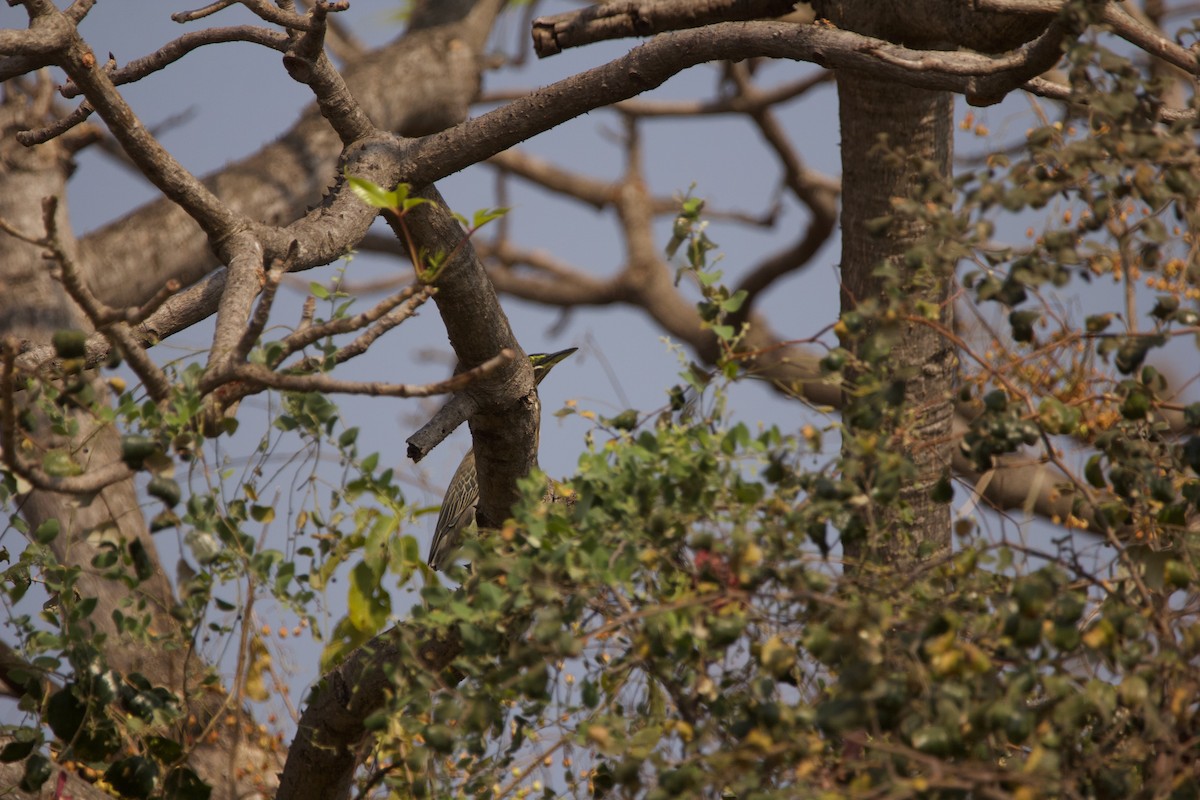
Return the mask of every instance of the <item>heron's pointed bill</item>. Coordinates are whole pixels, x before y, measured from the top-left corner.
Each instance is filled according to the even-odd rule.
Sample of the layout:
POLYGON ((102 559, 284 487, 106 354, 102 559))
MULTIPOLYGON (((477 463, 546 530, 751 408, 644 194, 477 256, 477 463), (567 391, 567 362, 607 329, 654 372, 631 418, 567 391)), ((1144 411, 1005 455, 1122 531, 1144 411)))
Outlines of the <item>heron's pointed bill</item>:
POLYGON ((553 353, 545 354, 543 353, 531 354, 530 359, 535 371, 535 379, 538 382, 549 373, 550 369, 565 358, 577 351, 578 348, 572 347, 553 353))

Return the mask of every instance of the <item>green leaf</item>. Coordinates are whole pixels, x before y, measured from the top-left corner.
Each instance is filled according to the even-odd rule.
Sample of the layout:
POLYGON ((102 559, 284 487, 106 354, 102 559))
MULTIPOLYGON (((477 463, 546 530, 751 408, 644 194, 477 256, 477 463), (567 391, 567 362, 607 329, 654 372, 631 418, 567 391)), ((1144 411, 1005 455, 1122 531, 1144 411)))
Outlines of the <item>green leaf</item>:
POLYGON ((347 619, 357 630, 373 634, 379 630, 386 622, 391 610, 390 596, 380 587, 378 575, 366 564, 361 562, 351 571, 348 595, 348 606, 347 619))
POLYGON ((954 495, 953 487, 949 475, 943 475, 935 485, 930 494, 932 502, 943 504, 951 502, 954 495))
POLYGON ((735 337, 735 331, 733 326, 721 324, 716 325, 712 325, 711 328, 715 336, 722 340, 727 342, 732 341, 735 337))
POLYGON ((885 215, 867 220, 864 227, 868 234, 877 238, 885 236, 894 223, 895 219, 893 215, 885 215))
POLYGON ((23 791, 33 794, 40 792, 41 787, 50 777, 52 773, 52 764, 50 760, 39 753, 34 753, 26 760, 24 773, 18 787, 23 791))
POLYGON ((636 409, 627 409, 619 414, 606 421, 616 430, 632 431, 637 427, 638 419, 638 413, 636 409))
POLYGON ((189 768, 180 766, 172 769, 163 782, 163 794, 164 800, 209 800, 212 790, 210 786, 203 782, 195 772, 189 768))
POLYGON ((54 693, 48 702, 44 719, 56 736, 63 741, 70 741, 82 724, 87 710, 75 697, 69 688, 64 688, 54 693))
POLYGON ((116 762, 107 769, 103 778, 122 796, 138 800, 149 797, 153 791, 158 777, 158 766, 153 762, 140 756, 133 756, 116 762))
POLYGON ((405 185, 402 193, 398 191, 389 191, 369 180, 348 175, 346 177, 353 193, 366 204, 379 209, 397 210, 407 196, 408 187, 405 185))
POLYGON ((250 511, 251 518, 255 521, 260 523, 267 524, 273 521, 275 517, 275 509, 271 506, 252 505, 250 511))
POLYGON ((318 299, 327 300, 330 298, 330 294, 327 288, 323 285, 315 281, 310 283, 309 288, 311 294, 318 299))
POLYGON ((1132 420, 1144 419, 1147 415, 1151 407, 1151 397, 1146 392, 1139 390, 1135 390, 1130 392, 1123 402, 1121 408, 1121 412, 1124 418, 1132 420))
POLYGON ((439 753, 447 754, 453 750, 455 745, 455 738, 452 729, 445 725, 433 724, 425 727, 421 732, 427 746, 439 753))
POLYGON ((54 332, 52 336, 52 344, 58 357, 64 359, 74 359, 86 357, 86 345, 87 335, 84 331, 76 329, 62 329, 54 332))
POLYGON ((772 635, 762 646, 759 657, 762 666, 774 677, 779 678, 789 672, 795 664, 796 656, 795 648, 786 643, 776 635, 772 635))
POLYGON ((937 756, 949 755, 953 748, 952 743, 954 738, 945 726, 935 725, 930 725, 919 728, 912 734, 912 746, 922 752, 937 756))
POLYGON ((582 699, 585 706, 589 708, 595 708, 599 703, 599 688, 596 683, 588 679, 583 679, 581 686, 582 699))
POLYGON ((70 477, 82 474, 83 468, 66 452, 59 450, 51 450, 44 455, 42 465, 45 472, 52 477, 70 477))
POLYGON ((1093 454, 1087 461, 1084 472, 1085 478, 1092 487, 1099 489, 1107 488, 1107 482, 1104 476, 1102 465, 1102 456, 1098 454, 1093 454))
POLYGON ((135 573, 139 581, 145 581, 150 579, 154 574, 154 560, 140 540, 133 540, 129 545, 129 549, 133 562, 135 573))
POLYGON ((176 762, 185 755, 184 747, 181 743, 165 736, 146 736, 145 741, 147 752, 165 764, 176 762))
POLYGON ((721 309, 728 313, 736 313, 743 305, 748 296, 747 290, 739 290, 721 303, 721 309))
POLYGON ((144 435, 128 434, 121 437, 121 452, 123 461, 133 470, 141 470, 144 460, 159 451, 159 447, 156 441, 144 435))
POLYGON ((1013 339, 1018 342, 1031 342, 1034 338, 1034 326, 1041 316, 1041 312, 1037 310, 1012 311, 1009 316, 1013 339))
POLYGON ((1169 318, 1179 309, 1180 303, 1179 297, 1174 295, 1159 295, 1156 299, 1156 303, 1150 313, 1150 315, 1160 320, 1165 320, 1169 318))
MULTIPOLYGON (((16 740, 8 742, 0 751, 0 763, 10 763, 21 760, 29 756, 40 743, 40 736, 29 737, 24 740, 16 740)), ((22 728, 18 733, 26 732, 32 730, 27 728, 22 728)))
POLYGON ((40 524, 33 534, 35 541, 44 545, 53 542, 60 532, 61 525, 58 519, 49 519, 40 524))
POLYGON ((147 487, 148 494, 162 501, 168 508, 172 508, 179 503, 182 496, 182 491, 178 483, 174 479, 156 475, 149 483, 147 487))
POLYGON ((502 217, 507 214, 510 209, 506 207, 500 207, 496 208, 477 210, 473 217, 471 226, 472 230, 477 230, 490 222, 502 217))

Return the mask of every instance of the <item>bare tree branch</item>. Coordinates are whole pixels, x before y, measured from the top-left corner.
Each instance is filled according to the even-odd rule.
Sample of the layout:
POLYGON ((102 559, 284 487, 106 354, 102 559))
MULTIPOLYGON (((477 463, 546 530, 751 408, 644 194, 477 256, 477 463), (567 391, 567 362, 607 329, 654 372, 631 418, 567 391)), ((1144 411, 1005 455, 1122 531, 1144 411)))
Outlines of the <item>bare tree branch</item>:
POLYGON ((664 32, 698 27, 715 23, 764 19, 781 16, 792 11, 795 5, 794 0, 618 0, 571 12, 534 19, 532 27, 534 50, 540 58, 554 55, 566 49, 606 40, 636 36, 648 36, 664 32))

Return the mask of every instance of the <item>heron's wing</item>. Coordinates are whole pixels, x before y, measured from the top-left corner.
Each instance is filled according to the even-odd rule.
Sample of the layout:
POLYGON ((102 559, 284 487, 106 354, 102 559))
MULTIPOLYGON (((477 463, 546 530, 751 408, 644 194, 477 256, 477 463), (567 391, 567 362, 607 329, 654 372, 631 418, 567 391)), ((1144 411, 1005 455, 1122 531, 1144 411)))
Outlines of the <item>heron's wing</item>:
POLYGON ((450 556, 460 543, 462 530, 473 521, 479 498, 477 476, 473 451, 468 451, 453 475, 436 522, 434 534, 427 563, 436 569, 444 569, 450 556))

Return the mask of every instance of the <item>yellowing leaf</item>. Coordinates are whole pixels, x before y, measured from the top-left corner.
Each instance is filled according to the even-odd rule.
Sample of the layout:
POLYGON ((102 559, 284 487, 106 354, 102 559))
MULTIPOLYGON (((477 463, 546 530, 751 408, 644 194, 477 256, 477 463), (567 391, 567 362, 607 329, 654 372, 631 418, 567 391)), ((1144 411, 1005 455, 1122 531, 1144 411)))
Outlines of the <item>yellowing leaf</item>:
POLYGON ((248 659, 243 685, 243 692, 246 697, 257 702, 263 702, 271 696, 266 687, 265 678, 271 663, 271 657, 266 647, 259 637, 255 636, 250 640, 248 659))

